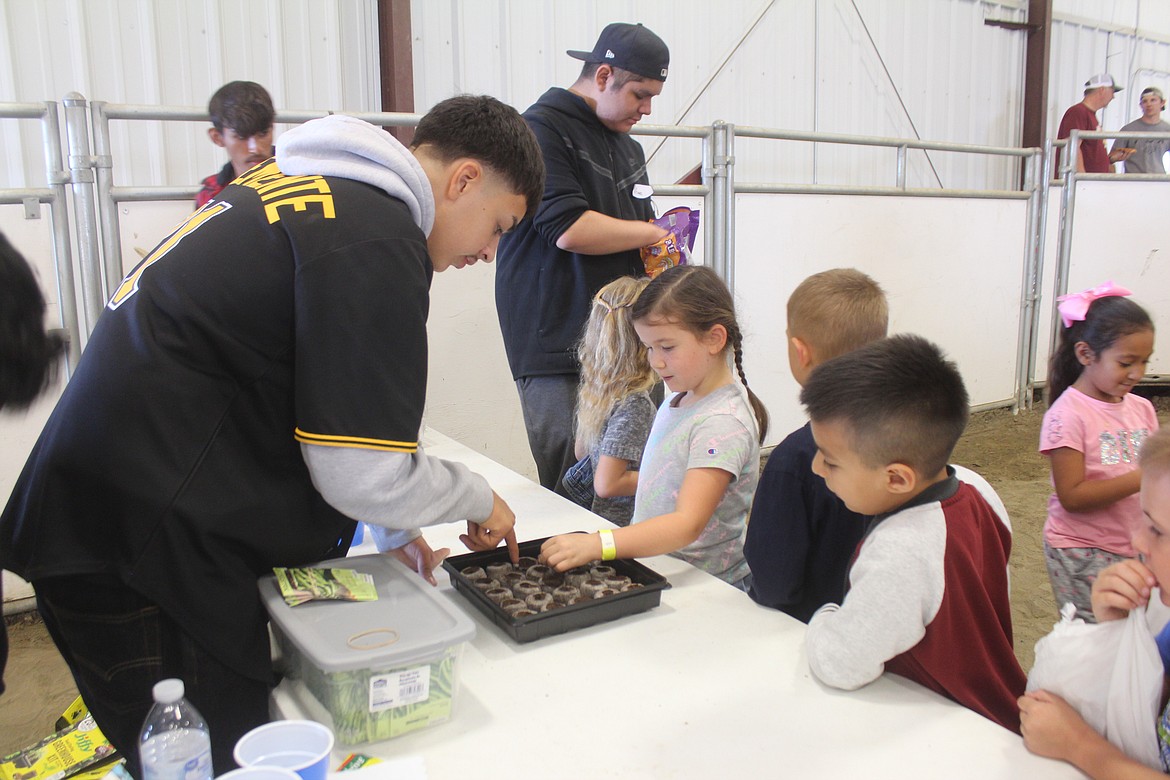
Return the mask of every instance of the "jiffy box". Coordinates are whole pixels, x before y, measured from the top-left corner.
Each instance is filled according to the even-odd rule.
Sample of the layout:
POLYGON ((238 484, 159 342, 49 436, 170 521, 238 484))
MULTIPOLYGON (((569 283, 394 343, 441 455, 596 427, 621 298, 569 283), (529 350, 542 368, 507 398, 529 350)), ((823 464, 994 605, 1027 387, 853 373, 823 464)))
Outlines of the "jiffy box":
POLYGON ((259 586, 283 660, 285 675, 301 681, 330 717, 325 718, 312 707, 309 714, 331 726, 339 743, 350 745, 386 739, 449 720, 458 688, 458 665, 464 645, 476 635, 474 623, 419 576, 391 557, 376 554, 323 561, 316 565, 323 568, 347 568, 371 574, 377 586, 378 600, 367 602, 316 600, 290 608, 282 597, 273 575, 261 578, 259 586))

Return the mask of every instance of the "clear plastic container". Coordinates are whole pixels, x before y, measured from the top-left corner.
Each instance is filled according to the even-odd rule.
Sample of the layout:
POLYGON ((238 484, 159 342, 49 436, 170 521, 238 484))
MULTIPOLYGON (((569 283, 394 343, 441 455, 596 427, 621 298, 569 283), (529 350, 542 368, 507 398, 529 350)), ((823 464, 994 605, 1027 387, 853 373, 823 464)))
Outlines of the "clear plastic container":
POLYGON ((183 681, 178 679, 167 679, 156 683, 153 689, 154 704, 147 717, 139 736, 139 752, 142 769, 142 780, 213 780, 213 770, 209 732, 206 722, 194 706, 184 698, 185 688, 183 681))
POLYGON ((462 611, 410 569, 388 555, 374 554, 320 562, 319 567, 352 569, 373 575, 378 590, 377 602, 313 601, 289 608, 271 575, 261 578, 259 586, 284 663, 287 676, 303 684, 318 706, 307 707, 307 715, 331 727, 339 743, 351 746, 390 738, 449 721, 458 692, 459 661, 464 645, 475 636, 475 625, 462 611))

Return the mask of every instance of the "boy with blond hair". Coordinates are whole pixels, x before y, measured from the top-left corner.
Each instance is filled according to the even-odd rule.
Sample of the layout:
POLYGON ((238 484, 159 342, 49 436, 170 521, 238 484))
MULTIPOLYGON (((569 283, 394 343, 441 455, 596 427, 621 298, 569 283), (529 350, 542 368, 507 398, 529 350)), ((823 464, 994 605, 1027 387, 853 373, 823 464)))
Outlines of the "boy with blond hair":
MULTIPOLYGON (((865 519, 847 508, 810 468, 817 449, 808 423, 774 447, 761 474, 745 536, 744 555, 752 571, 751 597, 762 605, 778 609, 806 622, 822 604, 842 601, 848 564, 865 528, 865 519)), ((805 279, 789 297, 787 305, 787 338, 790 369, 797 382, 803 385, 814 368, 821 363, 886 336, 889 310, 884 292, 872 278, 858 270, 841 268, 820 272, 805 279)))
POLYGON ((960 373, 935 345, 918 336, 903 335, 887 338, 822 364, 811 376, 801 392, 818 450, 812 467, 852 511, 872 517, 848 573, 847 593, 840 604, 825 604, 810 618, 805 647, 813 675, 829 686, 851 690, 866 685, 887 671, 909 678, 1018 733, 1020 726, 1016 700, 1024 692, 1025 676, 1013 652, 1007 565, 1012 535, 1006 509, 992 488, 977 474, 947 462, 969 419, 968 398, 960 373))

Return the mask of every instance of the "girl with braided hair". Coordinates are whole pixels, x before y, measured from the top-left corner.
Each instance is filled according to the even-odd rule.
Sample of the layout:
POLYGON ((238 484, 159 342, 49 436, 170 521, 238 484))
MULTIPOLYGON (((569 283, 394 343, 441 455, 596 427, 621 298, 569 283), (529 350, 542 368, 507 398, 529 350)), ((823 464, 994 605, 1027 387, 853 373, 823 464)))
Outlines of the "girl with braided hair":
POLYGON ((635 558, 670 553, 746 591, 751 575, 742 555, 742 535, 759 473, 759 447, 767 432, 768 417, 763 404, 748 387, 742 364, 742 338, 729 289, 713 271, 701 266, 679 266, 661 273, 639 296, 633 308, 634 328, 648 351, 650 364, 670 391, 657 412, 640 466, 633 518, 629 527, 589 534, 571 534, 552 537, 542 547, 541 560, 561 571, 598 559, 635 558))

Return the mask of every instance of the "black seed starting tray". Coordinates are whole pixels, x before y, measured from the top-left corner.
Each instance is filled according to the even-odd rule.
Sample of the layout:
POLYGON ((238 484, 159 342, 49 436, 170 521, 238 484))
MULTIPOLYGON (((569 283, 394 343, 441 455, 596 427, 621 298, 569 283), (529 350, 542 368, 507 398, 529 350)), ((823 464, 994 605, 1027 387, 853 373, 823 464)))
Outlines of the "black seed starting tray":
MULTIPOLYGON (((516 641, 522 643, 575 630, 651 609, 660 604, 662 591, 671 586, 663 576, 634 560, 612 560, 593 564, 613 567, 618 576, 624 575, 639 587, 576 603, 558 606, 548 611, 514 617, 473 584, 462 572, 470 566, 488 567, 493 564, 510 563, 506 548, 448 557, 443 564, 456 590, 516 641)), ((545 538, 519 543, 520 557, 537 557, 545 538)))

